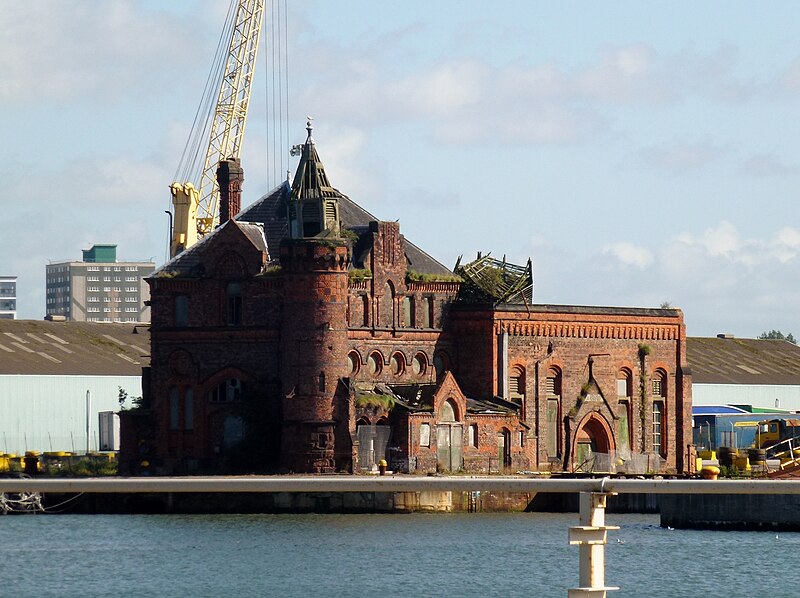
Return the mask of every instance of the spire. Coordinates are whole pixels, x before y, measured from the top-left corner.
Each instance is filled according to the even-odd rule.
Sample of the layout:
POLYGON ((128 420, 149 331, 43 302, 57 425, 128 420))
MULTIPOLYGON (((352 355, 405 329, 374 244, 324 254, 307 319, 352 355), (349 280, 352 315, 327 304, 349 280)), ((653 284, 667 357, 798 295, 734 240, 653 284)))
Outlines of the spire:
POLYGON ((300 159, 292 185, 289 210, 290 236, 296 238, 317 236, 324 232, 339 236, 339 211, 338 200, 341 194, 331 186, 316 148, 312 133, 312 118, 308 117, 306 129, 308 133, 305 143, 300 148, 300 159))

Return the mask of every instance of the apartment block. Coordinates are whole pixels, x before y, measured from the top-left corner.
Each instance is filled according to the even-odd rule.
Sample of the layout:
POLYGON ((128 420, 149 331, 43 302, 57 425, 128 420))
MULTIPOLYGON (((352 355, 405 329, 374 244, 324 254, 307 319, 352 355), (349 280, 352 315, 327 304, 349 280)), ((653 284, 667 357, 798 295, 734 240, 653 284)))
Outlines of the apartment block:
POLYGON ((82 261, 65 261, 46 265, 46 314, 47 318, 62 317, 70 321, 107 322, 150 322, 150 309, 146 303, 149 298, 149 288, 145 280, 155 270, 155 263, 151 261, 130 262, 117 260, 117 246, 109 244, 96 244, 84 251, 82 261))
POLYGON ((17 276, 0 276, 0 319, 16 319, 17 305, 16 294, 17 280, 17 276))

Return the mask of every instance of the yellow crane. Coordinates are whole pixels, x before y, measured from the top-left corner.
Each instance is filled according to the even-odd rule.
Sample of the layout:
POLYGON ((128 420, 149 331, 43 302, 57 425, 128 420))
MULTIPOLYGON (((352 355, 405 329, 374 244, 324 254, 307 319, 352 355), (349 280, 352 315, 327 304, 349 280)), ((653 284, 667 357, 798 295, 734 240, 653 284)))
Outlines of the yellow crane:
POLYGON ((216 179, 216 170, 220 160, 239 157, 244 133, 260 36, 264 15, 265 0, 232 0, 215 59, 193 127, 192 139, 187 143, 181 163, 185 165, 187 175, 200 164, 200 150, 206 148, 198 181, 173 182, 170 186, 173 205, 173 221, 170 254, 172 258, 194 244, 200 238, 214 229, 219 219, 219 191, 216 179), (217 90, 213 111, 202 108, 212 97, 213 90, 217 90))

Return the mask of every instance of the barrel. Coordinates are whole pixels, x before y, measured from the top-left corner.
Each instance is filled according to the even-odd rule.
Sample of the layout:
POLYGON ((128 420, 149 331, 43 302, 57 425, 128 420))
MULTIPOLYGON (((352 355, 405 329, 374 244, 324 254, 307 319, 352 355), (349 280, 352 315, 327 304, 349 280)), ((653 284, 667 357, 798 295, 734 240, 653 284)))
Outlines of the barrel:
POLYGON ((748 456, 749 462, 751 466, 756 465, 765 465, 766 461, 766 449, 758 448, 749 448, 748 451, 748 456))
POLYGON ((727 467, 732 467, 736 458, 738 457, 738 451, 736 448, 726 447, 719 447, 717 453, 718 451, 719 465, 727 467))

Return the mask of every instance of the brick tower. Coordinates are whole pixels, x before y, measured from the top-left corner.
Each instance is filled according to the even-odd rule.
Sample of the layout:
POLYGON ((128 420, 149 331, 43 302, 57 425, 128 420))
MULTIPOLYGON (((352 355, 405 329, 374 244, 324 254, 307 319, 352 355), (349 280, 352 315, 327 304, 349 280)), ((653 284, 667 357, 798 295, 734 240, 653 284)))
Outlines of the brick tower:
POLYGON ((352 258, 349 243, 339 236, 338 205, 339 192, 330 186, 315 148, 309 122, 307 138, 293 183, 289 205, 289 237, 281 243, 280 256, 284 286, 284 308, 281 333, 282 343, 283 424, 281 457, 283 470, 306 473, 331 473, 337 470, 336 455, 348 451, 350 447, 336 447, 336 440, 349 438, 341 431, 349 426, 347 421, 338 421, 337 394, 340 379, 348 376, 347 355, 347 329, 348 269, 352 258))

